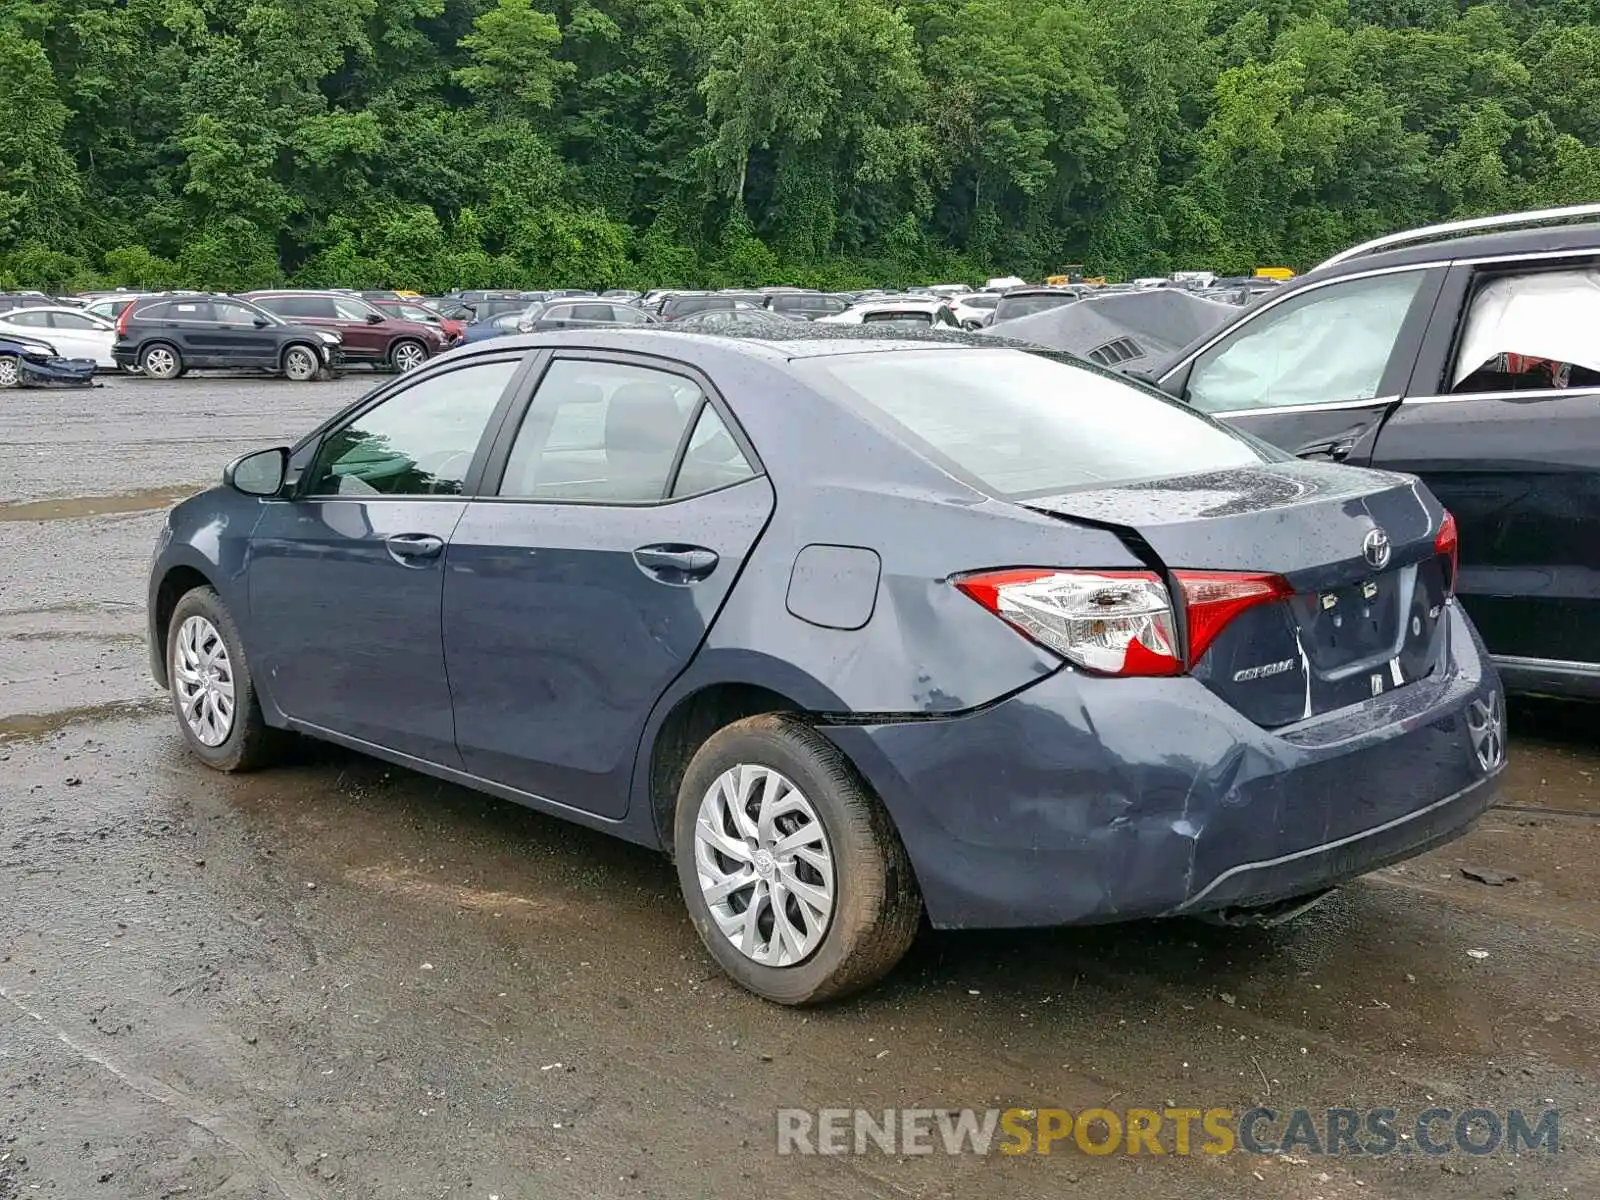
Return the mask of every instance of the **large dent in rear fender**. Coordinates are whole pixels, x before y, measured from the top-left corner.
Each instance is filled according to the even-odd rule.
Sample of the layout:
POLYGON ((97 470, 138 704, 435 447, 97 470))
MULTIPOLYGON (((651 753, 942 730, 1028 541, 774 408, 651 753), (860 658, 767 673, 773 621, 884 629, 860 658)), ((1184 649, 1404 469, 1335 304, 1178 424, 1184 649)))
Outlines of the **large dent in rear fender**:
POLYGON ((830 716, 919 717, 961 712, 987 705, 1059 670, 1062 661, 990 613, 953 586, 953 575, 1009 565, 1138 569, 1140 563, 1113 533, 1080 527, 973 494, 937 493, 910 487, 890 491, 823 482, 808 488, 780 488, 776 511, 741 578, 708 635, 701 657, 725 664, 743 654, 751 662, 779 662, 835 701, 825 712, 830 716), (818 544, 845 544, 874 548, 883 563, 875 603, 865 624, 857 629, 825 628, 794 615, 787 605, 794 565, 805 547, 818 544))

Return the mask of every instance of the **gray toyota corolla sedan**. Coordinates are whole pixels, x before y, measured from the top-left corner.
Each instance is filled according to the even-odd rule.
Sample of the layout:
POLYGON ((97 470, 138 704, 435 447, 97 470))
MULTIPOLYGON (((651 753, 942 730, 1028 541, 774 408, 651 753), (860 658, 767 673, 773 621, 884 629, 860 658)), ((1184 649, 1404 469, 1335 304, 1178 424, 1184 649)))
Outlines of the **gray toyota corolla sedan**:
POLYGON ((149 596, 152 659, 191 750, 221 771, 268 765, 286 730, 324 739, 671 852, 690 916, 713 958, 746 988, 783 1003, 818 1002, 873 982, 907 950, 924 911, 936 927, 1019 927, 1196 913, 1246 920, 1289 913, 1341 882, 1456 837, 1490 804, 1504 759, 1503 706, 1495 673, 1453 593, 1457 547, 1453 520, 1413 477, 1293 460, 1150 391, 1080 363, 1002 345, 799 327, 765 339, 598 329, 507 338, 453 352, 378 389, 293 445, 237 459, 217 487, 174 508, 155 553, 149 596))

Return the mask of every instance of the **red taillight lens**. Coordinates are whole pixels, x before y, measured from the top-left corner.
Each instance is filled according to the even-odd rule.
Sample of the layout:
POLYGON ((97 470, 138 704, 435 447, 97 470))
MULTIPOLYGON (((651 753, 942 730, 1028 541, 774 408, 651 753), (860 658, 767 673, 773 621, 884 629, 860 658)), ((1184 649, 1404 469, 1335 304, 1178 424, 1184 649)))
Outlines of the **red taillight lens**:
POLYGON ((1175 620, 1167 588, 1153 572, 1018 569, 969 576, 955 581, 958 588, 1028 637, 1083 668, 1104 674, 1126 676, 1177 675, 1183 668, 1178 649, 1175 620))
POLYGON ((1446 595, 1453 595, 1456 586, 1459 564, 1459 541, 1456 523, 1452 514, 1446 511, 1435 539, 1435 553, 1445 558, 1446 584, 1446 595))
POLYGON ((133 305, 129 304, 123 308, 117 319, 115 329, 116 333, 119 338, 125 338, 127 324, 133 309, 133 305))
POLYGON ((1173 574, 1184 594, 1189 639, 1188 664, 1192 666, 1199 661, 1219 633, 1242 612, 1258 605, 1275 601, 1292 594, 1292 587, 1280 576, 1227 572, 1177 570, 1173 574))

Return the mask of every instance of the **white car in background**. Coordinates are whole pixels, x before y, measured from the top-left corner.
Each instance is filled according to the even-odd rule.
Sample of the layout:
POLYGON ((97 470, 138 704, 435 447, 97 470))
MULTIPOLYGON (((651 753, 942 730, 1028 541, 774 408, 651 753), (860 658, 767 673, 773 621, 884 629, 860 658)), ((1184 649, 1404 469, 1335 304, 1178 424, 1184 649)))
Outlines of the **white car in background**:
POLYGON ((39 306, 11 310, 0 314, 0 331, 47 342, 54 347, 58 355, 65 358, 88 358, 94 360, 98 370, 113 371, 118 367, 111 350, 116 338, 115 325, 101 317, 68 306, 39 306))
POLYGON ((960 295, 950 300, 950 308, 959 325, 964 329, 975 329, 982 328, 991 323, 1000 299, 1000 293, 987 291, 960 295))
POLYGON ((886 330, 932 328, 957 329, 960 325, 953 313, 949 302, 939 297, 898 297, 865 301, 857 304, 843 312, 820 318, 812 324, 819 325, 844 324, 848 325, 881 324, 886 330))

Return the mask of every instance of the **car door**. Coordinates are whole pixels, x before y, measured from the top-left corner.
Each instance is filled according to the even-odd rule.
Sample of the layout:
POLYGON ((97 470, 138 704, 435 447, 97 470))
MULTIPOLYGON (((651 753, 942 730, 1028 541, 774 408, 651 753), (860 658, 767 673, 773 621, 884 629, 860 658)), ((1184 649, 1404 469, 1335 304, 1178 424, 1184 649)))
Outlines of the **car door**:
POLYGON ((278 351, 278 340, 263 313, 238 301, 219 299, 212 304, 215 326, 210 335, 215 338, 221 358, 229 365, 266 368, 276 366, 278 351))
POLYGON ((50 330, 49 338, 61 354, 70 357, 90 358, 103 367, 114 366, 111 351, 115 332, 105 323, 82 313, 52 310, 48 314, 50 330))
POLYGON ((1171 369, 1161 378, 1161 386, 1196 407, 1301 457, 1358 463, 1369 459, 1378 429, 1397 404, 1443 279, 1444 268, 1419 266, 1337 278, 1305 286, 1249 313, 1171 369))
POLYGON ((444 605, 445 653, 454 695, 458 746, 469 772, 550 801, 615 819, 626 811, 630 778, 646 718, 662 693, 695 654, 773 508, 773 491, 710 382, 687 368, 597 352, 562 352, 552 357, 524 414, 507 421, 485 477, 484 496, 470 505, 447 550, 444 605))
POLYGON ((1406 398, 1379 435, 1373 465, 1418 473, 1455 516, 1460 540, 1461 569, 1458 593, 1511 683, 1543 691, 1600 692, 1600 339, 1600 253, 1579 256, 1463 263, 1452 267, 1406 398))
POLYGON ((325 300, 330 306, 336 319, 327 325, 343 336, 345 357, 376 362, 387 358, 391 333, 383 313, 365 301, 346 297, 330 297, 325 300))
POLYGON ((444 549, 482 470, 483 458, 522 358, 513 354, 473 359, 389 389, 325 434, 287 500, 267 501, 252 539, 248 567, 252 657, 279 707, 300 723, 444 765, 459 767, 441 632, 444 549))
POLYGON ((17 336, 49 342, 61 356, 70 356, 68 351, 57 345, 51 335, 49 317, 44 309, 15 309, 0 315, 0 332, 14 332, 17 336))

